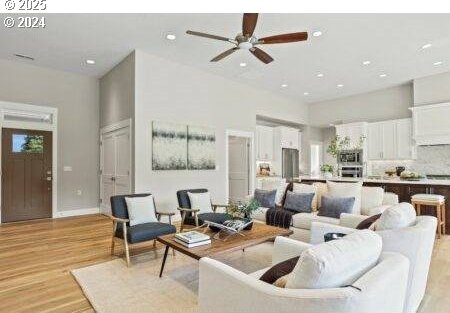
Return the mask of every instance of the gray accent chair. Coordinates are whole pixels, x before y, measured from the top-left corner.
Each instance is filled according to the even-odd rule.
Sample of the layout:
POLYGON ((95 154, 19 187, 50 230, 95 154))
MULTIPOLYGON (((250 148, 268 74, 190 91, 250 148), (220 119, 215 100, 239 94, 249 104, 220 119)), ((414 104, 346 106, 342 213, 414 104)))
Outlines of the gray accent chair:
POLYGON ((181 190, 177 191, 178 209, 180 211, 182 220, 181 223, 180 232, 182 232, 185 225, 193 225, 197 227, 204 224, 205 221, 210 221, 218 223, 223 223, 224 221, 229 219, 229 215, 226 213, 216 213, 217 208, 222 207, 228 209, 229 205, 211 204, 214 213, 204 213, 198 214, 199 210, 191 207, 190 198, 189 200, 188 192, 193 193, 203 193, 208 192, 208 189, 188 189, 186 190, 181 190))
MULTIPOLYGON (((176 233, 176 227, 170 224, 158 222, 145 223, 132 226, 129 225, 129 218, 127 206, 125 199, 125 197, 145 197, 151 195, 149 192, 144 194, 118 195, 110 197, 112 214, 111 218, 113 221, 113 232, 111 248, 111 254, 114 255, 115 239, 123 240, 127 266, 131 265, 130 264, 129 245, 143 242, 153 240, 153 245, 155 246, 157 237, 163 235, 176 233)), ((159 222, 161 215, 169 215, 169 221, 173 213, 163 213, 155 212, 159 222)))

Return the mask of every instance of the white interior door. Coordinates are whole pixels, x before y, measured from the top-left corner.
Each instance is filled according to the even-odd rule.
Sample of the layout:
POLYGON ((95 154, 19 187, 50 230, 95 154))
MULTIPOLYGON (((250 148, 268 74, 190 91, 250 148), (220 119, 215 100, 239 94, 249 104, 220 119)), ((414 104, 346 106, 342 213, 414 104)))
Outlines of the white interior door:
POLYGON ((228 150, 229 157, 228 158, 229 193, 229 201, 232 202, 245 201, 246 197, 250 192, 249 187, 250 160, 249 159, 250 155, 249 151, 250 147, 248 138, 240 137, 230 136, 228 141, 229 145, 228 150))
POLYGON ((131 163, 130 127, 125 127, 113 131, 102 134, 101 157, 101 208, 103 213, 110 214, 110 197, 114 195, 123 194, 129 194, 131 191, 131 175, 130 177, 131 163))

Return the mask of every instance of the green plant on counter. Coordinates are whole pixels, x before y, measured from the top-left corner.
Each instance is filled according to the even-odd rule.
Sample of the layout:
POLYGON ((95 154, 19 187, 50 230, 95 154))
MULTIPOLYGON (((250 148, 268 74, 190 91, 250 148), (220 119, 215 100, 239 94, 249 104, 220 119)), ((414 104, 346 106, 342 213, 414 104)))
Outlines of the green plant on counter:
POLYGON ((333 165, 329 164, 322 164, 320 168, 321 172, 325 173, 329 172, 327 173, 333 173, 334 170, 333 165))

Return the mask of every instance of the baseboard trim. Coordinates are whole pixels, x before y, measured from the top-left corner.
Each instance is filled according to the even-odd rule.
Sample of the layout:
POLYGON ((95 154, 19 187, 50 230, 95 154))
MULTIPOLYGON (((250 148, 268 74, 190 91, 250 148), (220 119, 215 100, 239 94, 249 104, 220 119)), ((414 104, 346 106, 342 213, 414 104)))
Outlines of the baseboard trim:
POLYGON ((100 213, 100 209, 98 208, 83 208, 85 209, 81 209, 62 211, 58 211, 57 214, 56 218, 66 217, 75 216, 87 215, 92 214, 96 214, 100 213))

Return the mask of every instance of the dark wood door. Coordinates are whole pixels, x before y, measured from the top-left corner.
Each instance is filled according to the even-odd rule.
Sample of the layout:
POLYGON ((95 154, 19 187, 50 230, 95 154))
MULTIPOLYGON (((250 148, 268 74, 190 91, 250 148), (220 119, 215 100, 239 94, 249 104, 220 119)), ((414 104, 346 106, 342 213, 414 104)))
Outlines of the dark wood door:
POLYGON ((42 131, 2 128, 2 205, 1 218, 2 222, 8 222, 35 219, 52 217, 52 133, 47 131, 42 131))

